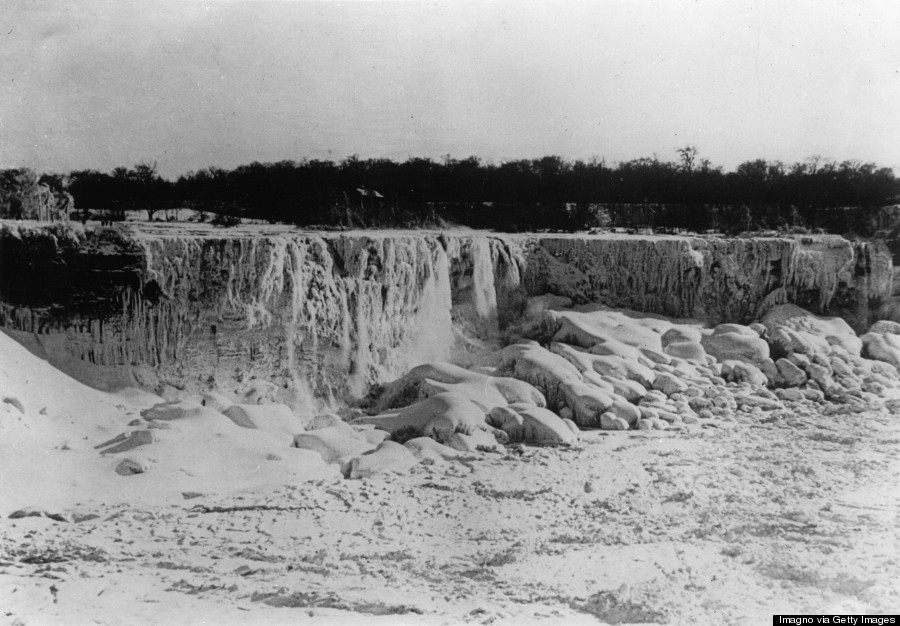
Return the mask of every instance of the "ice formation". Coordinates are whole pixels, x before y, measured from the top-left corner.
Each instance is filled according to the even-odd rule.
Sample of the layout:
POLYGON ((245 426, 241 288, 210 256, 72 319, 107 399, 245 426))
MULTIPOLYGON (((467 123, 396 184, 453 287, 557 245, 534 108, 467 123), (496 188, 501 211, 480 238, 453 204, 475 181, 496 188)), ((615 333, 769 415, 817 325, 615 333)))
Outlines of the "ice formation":
MULTIPOLYGON (((816 313, 841 313, 860 331, 891 304, 893 273, 890 255, 879 243, 852 242, 833 236, 733 239, 656 236, 503 235, 463 232, 310 233, 279 226, 228 229, 147 225, 98 230, 3 223, 0 228, 5 276, 0 294, 0 326, 24 333, 57 364, 89 363, 113 371, 129 365, 141 384, 207 389, 242 384, 256 377, 275 382, 283 391, 281 401, 298 408, 364 395, 372 384, 394 380, 418 363, 453 360, 472 366, 473 354, 526 315, 528 297, 548 293, 577 304, 598 304, 702 320, 708 323, 751 322, 775 306, 793 302, 816 313)), ((622 358, 622 340, 614 336, 595 349, 596 358, 622 358)), ((623 341, 652 359, 664 350, 658 339, 653 347, 623 341)), ((671 351, 703 356, 700 345, 677 345, 671 351)), ((577 330, 578 320, 570 317, 570 332, 577 330)))

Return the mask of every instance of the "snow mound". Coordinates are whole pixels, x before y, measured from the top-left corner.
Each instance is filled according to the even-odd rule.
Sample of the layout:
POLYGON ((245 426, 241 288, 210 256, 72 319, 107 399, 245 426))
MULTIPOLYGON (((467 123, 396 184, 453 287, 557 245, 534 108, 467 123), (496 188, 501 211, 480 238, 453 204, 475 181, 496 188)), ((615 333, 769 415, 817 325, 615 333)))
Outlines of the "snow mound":
POLYGON ((0 387, 4 400, 0 405, 0 471, 4 485, 0 493, 0 515, 28 507, 60 511, 85 509, 115 502, 182 502, 184 492, 206 493, 247 490, 261 485, 297 482, 339 476, 336 468, 326 465, 318 455, 290 447, 290 438, 275 430, 244 430, 216 410, 189 402, 166 403, 159 396, 131 388, 112 393, 92 389, 54 368, 4 333, 0 333, 0 387))

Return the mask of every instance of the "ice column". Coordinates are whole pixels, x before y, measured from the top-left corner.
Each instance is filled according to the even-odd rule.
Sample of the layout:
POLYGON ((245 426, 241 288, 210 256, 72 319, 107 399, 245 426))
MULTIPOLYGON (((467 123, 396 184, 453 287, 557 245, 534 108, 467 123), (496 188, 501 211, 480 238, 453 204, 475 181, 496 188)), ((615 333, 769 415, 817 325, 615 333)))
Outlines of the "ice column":
POLYGON ((473 285, 475 310, 479 318, 483 320, 489 320, 496 319, 497 313, 497 305, 493 265, 489 241, 482 237, 475 237, 472 241, 473 285))
POLYGON ((452 300, 450 278, 450 264, 446 253, 441 245, 436 245, 421 261, 427 269, 414 322, 405 342, 406 361, 410 367, 423 363, 449 359, 452 354, 454 342, 453 324, 451 317, 452 300))

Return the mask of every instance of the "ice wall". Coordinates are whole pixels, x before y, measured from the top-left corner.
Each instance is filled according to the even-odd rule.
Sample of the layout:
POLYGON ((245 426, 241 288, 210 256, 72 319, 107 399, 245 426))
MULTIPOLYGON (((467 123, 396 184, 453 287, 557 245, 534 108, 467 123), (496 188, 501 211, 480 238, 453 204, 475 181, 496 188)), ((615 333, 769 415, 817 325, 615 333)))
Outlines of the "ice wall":
POLYGON ((893 272, 890 257, 877 244, 849 242, 838 237, 729 239, 718 238, 538 235, 499 235, 465 232, 417 232, 315 233, 283 227, 243 227, 224 229, 195 225, 137 225, 124 229, 80 230, 78 225, 65 231, 0 223, 0 326, 49 338, 75 361, 135 370, 143 383, 194 387, 233 386, 256 376, 276 382, 295 405, 364 395, 372 384, 392 380, 416 363, 449 359, 470 365, 499 341, 502 329, 521 316, 528 296, 550 292, 587 302, 708 320, 750 322, 774 304, 791 301, 819 313, 842 313, 861 327, 890 298, 893 272))
POLYGON ((279 382, 302 396, 308 394, 328 400, 348 394, 363 395, 371 383, 397 376, 412 362, 450 359, 453 344, 449 260, 438 239, 413 235, 382 237, 324 237, 312 234, 278 233, 263 237, 214 238, 145 236, 138 239, 146 259, 146 281, 156 281, 163 295, 155 301, 131 291, 124 311, 126 343, 143 353, 124 357, 125 362, 178 363, 176 378, 183 379, 201 371, 219 379, 240 379, 255 375, 279 382))
POLYGON ((835 235, 782 238, 714 238, 662 236, 631 237, 610 235, 595 237, 536 237, 524 243, 528 262, 523 280, 529 293, 549 292, 567 296, 578 302, 593 302, 680 317, 693 317, 713 323, 753 321, 773 305, 791 302, 818 313, 844 316, 859 329, 864 329, 890 299, 892 276, 890 256, 883 245, 871 242, 851 242, 835 235))

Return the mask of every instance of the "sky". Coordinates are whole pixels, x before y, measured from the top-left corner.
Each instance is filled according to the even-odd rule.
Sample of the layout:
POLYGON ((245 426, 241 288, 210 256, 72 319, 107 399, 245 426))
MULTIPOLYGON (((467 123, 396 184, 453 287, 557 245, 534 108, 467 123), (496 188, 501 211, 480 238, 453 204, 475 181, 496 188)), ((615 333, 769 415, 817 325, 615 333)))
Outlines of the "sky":
POLYGON ((153 161, 167 178, 210 166, 230 168, 255 161, 362 158, 475 157, 494 162, 554 154, 569 159, 601 158, 611 163, 643 157, 677 160, 676 147, 695 145, 701 156, 729 169, 756 157, 793 163, 811 156, 869 161, 900 170, 900 4, 894 0, 599 0, 591 2, 222 2, 7 1, 0 17, 0 167, 31 167, 40 171, 103 170, 153 161))

